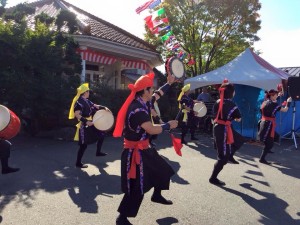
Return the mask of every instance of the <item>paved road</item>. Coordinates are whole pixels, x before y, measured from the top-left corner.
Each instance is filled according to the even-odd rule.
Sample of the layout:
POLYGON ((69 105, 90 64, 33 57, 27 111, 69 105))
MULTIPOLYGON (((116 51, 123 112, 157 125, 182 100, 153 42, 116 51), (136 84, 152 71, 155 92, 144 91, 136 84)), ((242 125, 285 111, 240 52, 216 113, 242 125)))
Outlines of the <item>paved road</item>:
MULTIPOLYGON (((165 133, 157 139, 160 154, 165 156, 177 173, 172 179, 170 190, 162 193, 174 202, 170 207, 150 202, 151 192, 146 194, 139 213, 137 217, 129 220, 134 224, 145 225, 159 224, 164 225, 178 224, 183 225, 233 225, 256 224, 285 225, 300 224, 300 149, 296 150, 292 140, 287 140, 274 147, 276 153, 267 156, 269 160, 275 162, 270 166, 258 163, 261 147, 254 144, 245 144, 237 154, 238 165, 227 164, 218 178, 226 182, 226 186, 221 188, 208 183, 208 179, 211 173, 216 156, 211 137, 206 135, 198 135, 199 141, 190 143, 182 149, 183 157, 177 156, 172 148, 169 134, 165 133)), ((88 168, 82 170, 74 167, 74 162, 76 157, 77 143, 57 140, 32 138, 21 136, 12 140, 14 144, 10 161, 11 166, 17 166, 21 168, 21 172, 5 175, 0 175, 0 214, 2 218, 1 224, 22 225, 106 225, 115 224, 115 219, 117 215, 117 208, 122 196, 120 189, 120 156, 122 145, 122 139, 106 138, 103 149, 110 154, 105 157, 95 157, 96 145, 89 146, 83 160, 89 164, 88 168)))

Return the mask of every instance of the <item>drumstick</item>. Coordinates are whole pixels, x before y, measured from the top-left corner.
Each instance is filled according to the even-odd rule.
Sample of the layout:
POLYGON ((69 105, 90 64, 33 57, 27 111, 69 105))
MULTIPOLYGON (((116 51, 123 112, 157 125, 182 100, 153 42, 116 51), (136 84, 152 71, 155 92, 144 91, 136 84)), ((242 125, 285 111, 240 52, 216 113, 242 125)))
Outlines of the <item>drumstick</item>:
POLYGON ((93 123, 97 121, 98 120, 104 116, 100 116, 94 120, 93 119, 93 123))
MULTIPOLYGON (((91 122, 93 122, 93 123, 97 121, 98 120, 104 116, 100 116, 91 122)), ((87 128, 88 126, 89 125, 84 126, 87 128)))
POLYGON ((178 120, 182 112, 182 110, 181 108, 175 118, 175 120, 178 120))
POLYGON ((204 107, 203 105, 197 112, 200 112, 204 107))
MULTIPOLYGON (((182 112, 182 107, 177 114, 175 118, 176 121, 177 119, 177 122, 182 112)), ((171 129, 167 132, 171 133, 172 131, 172 129, 171 129)), ((185 104, 186 103, 183 103, 183 107, 185 104)))

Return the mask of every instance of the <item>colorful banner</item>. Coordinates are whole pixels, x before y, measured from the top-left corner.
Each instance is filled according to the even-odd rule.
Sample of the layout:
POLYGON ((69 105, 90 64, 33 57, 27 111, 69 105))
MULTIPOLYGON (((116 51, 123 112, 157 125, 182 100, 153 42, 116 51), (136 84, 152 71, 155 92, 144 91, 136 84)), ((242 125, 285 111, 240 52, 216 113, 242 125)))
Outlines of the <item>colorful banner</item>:
POLYGON ((171 26, 166 26, 164 27, 159 27, 155 28, 152 30, 150 31, 154 34, 158 34, 163 31, 169 31, 171 28, 171 26))
MULTIPOLYGON (((156 34, 160 37, 166 48, 166 49, 181 60, 188 65, 193 65, 196 63, 195 62, 189 53, 185 52, 184 50, 173 34, 169 21, 167 17, 161 18, 165 13, 165 8, 161 8, 153 12, 148 16, 144 18, 146 24, 149 29, 152 33, 152 34, 156 34)), ((150 0, 152 1, 148 1, 141 6, 136 9, 136 11, 138 14, 146 9, 153 9, 158 6, 161 2, 161 0, 150 0)))
POLYGON ((161 39, 163 42, 169 39, 169 37, 173 34, 172 31, 169 31, 169 32, 162 36, 161 39))
POLYGON ((161 3, 161 0, 156 0, 150 4, 148 8, 151 9, 153 9, 161 3))
POLYGON ((149 29, 151 25, 152 29, 159 26, 163 24, 165 24, 169 23, 169 22, 168 18, 163 18, 158 20, 154 20, 148 19, 150 20, 146 21, 146 24, 148 25, 149 29))
POLYGON ((139 7, 135 10, 137 14, 139 14, 143 11, 147 9, 148 9, 149 5, 151 5, 154 1, 155 0, 151 0, 145 3, 141 6, 139 7))

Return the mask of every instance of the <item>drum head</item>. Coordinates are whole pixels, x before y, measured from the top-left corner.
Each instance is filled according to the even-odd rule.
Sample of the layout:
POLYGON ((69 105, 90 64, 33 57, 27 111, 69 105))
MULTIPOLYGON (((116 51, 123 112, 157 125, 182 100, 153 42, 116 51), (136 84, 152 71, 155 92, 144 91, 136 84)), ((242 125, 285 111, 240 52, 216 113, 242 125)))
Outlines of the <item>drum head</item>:
POLYGON ((110 130, 113 126, 114 122, 114 118, 113 114, 109 111, 102 109, 104 110, 98 110, 93 117, 93 121, 94 125, 97 129, 102 131, 106 131, 110 130))
POLYGON ((7 127, 10 121, 10 114, 9 109, 2 105, 0 105, 0 131, 1 131, 7 127))
POLYGON ((207 111, 207 108, 204 103, 195 103, 194 106, 193 111, 198 113, 195 115, 198 117, 202 117, 206 115, 207 111))
POLYGON ((183 63, 179 58, 175 57, 171 57, 168 61, 167 64, 167 68, 171 74, 173 74, 176 78, 180 79, 184 77, 185 73, 185 68, 183 63))

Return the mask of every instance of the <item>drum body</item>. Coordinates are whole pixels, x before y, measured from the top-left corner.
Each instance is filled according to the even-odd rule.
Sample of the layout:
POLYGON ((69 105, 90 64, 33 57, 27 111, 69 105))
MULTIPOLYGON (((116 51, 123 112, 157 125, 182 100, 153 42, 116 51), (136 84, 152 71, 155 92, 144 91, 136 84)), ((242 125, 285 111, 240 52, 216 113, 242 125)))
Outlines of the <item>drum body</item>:
POLYGON ((195 115, 198 117, 202 117, 206 115, 207 111, 207 108, 205 104, 200 102, 199 103, 195 103, 194 106, 193 111, 198 113, 195 115))
POLYGON ((0 105, 0 138, 5 139, 7 140, 12 138, 18 134, 20 130, 21 125, 20 120, 17 115, 6 107, 2 105, 0 105))
POLYGON ((179 58, 175 57, 171 57, 166 61, 166 65, 165 65, 167 72, 175 76, 177 81, 182 81, 184 80, 185 72, 185 67, 183 63, 179 58))
POLYGON ((102 109, 103 110, 99 110, 94 114, 93 119, 94 126, 99 130, 104 131, 108 131, 113 127, 114 123, 114 117, 111 111, 106 110, 102 109))

